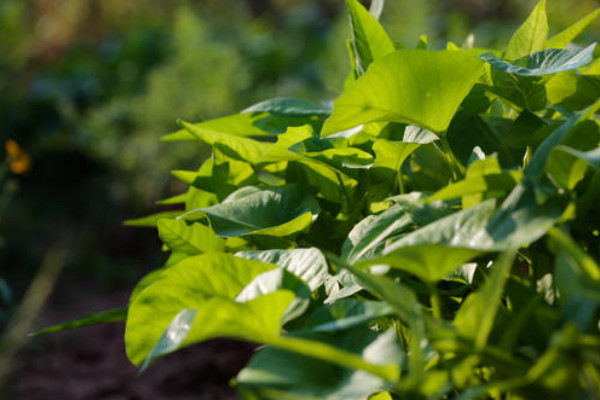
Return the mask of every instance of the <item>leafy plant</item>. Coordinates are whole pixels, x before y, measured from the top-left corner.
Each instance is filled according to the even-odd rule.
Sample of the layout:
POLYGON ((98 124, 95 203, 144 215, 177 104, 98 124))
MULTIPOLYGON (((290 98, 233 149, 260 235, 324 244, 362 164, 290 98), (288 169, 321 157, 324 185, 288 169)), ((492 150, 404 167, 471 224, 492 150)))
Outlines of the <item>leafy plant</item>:
POLYGON ((196 171, 174 171, 175 176, 190 185, 188 191, 163 202, 182 205, 181 210, 127 222, 131 225, 154 226, 170 255, 165 265, 143 278, 134 289, 127 309, 110 311, 46 330, 52 331, 101 322, 126 321, 125 342, 129 359, 143 370, 163 355, 214 337, 231 337, 265 345, 233 381, 244 399, 412 399, 416 398, 569 399, 596 398, 600 390, 600 336, 598 331, 600 294, 600 216, 595 204, 600 198, 600 147, 598 58, 595 46, 565 48, 594 18, 586 18, 550 39, 543 0, 502 51, 448 45, 445 51, 429 51, 424 39, 417 49, 398 49, 375 18, 355 0, 347 0, 353 36, 348 43, 352 69, 343 91, 330 109, 306 100, 281 98, 265 101, 235 115, 193 124, 181 121, 181 130, 165 137, 166 141, 200 141, 212 147, 212 156, 196 171))

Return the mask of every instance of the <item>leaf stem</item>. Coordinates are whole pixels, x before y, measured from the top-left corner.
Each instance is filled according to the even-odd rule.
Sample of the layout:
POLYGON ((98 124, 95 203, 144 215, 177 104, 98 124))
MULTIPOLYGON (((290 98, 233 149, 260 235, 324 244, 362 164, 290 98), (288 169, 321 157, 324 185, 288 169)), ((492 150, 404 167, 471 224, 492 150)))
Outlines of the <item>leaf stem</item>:
POLYGON ((448 140, 446 136, 440 136, 440 142, 447 162, 451 170, 453 181, 457 181, 463 176, 465 171, 464 168, 457 159, 454 154, 449 144, 448 140))

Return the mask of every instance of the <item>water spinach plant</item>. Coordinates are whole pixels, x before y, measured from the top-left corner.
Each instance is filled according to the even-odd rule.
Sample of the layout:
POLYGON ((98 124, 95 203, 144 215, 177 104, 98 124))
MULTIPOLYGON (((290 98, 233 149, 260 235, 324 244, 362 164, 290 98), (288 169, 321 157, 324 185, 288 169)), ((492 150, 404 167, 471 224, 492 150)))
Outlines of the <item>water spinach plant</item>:
POLYGON ((446 50, 432 51, 423 37, 415 50, 394 43, 376 19, 384 2, 376 1, 370 12, 356 0, 347 0, 352 37, 347 43, 352 67, 343 91, 330 108, 302 99, 278 98, 259 103, 235 115, 196 123, 180 121, 181 129, 164 137, 165 141, 199 141, 212 146, 212 156, 195 171, 174 170, 174 176, 190 185, 187 192, 161 202, 180 209, 127 222, 131 225, 156 227, 169 257, 164 266, 148 274, 134 288, 128 306, 41 331, 47 332, 90 324, 124 320, 127 357, 143 371, 162 356, 217 336, 244 340, 263 345, 233 382, 243 399, 597 399, 600 392, 600 206, 600 61, 596 46, 578 47, 570 43, 599 14, 599 10, 549 38, 545 0, 540 2, 503 50, 492 50, 448 43, 446 50))

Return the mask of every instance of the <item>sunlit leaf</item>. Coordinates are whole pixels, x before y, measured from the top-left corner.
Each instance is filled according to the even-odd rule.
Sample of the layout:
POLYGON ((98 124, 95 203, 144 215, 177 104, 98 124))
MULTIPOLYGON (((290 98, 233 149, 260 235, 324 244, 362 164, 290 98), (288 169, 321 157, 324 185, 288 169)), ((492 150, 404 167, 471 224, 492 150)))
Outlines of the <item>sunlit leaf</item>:
POLYGON ((347 91, 335 101, 332 116, 324 123, 322 135, 326 136, 366 123, 380 121, 408 123, 440 133, 446 130, 452 117, 467 94, 483 73, 483 62, 476 57, 465 52, 449 51, 432 52, 420 50, 398 50, 374 62, 369 70, 347 91))

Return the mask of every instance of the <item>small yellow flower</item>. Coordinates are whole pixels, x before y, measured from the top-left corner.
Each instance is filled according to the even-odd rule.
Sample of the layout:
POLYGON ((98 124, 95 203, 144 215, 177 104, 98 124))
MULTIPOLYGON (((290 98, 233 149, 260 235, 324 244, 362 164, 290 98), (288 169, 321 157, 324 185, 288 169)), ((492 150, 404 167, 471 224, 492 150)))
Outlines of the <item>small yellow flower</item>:
POLYGON ((21 174, 26 172, 31 169, 31 160, 28 154, 23 150, 20 147, 14 140, 9 139, 5 141, 6 157, 8 163, 12 172, 16 174, 21 174))

